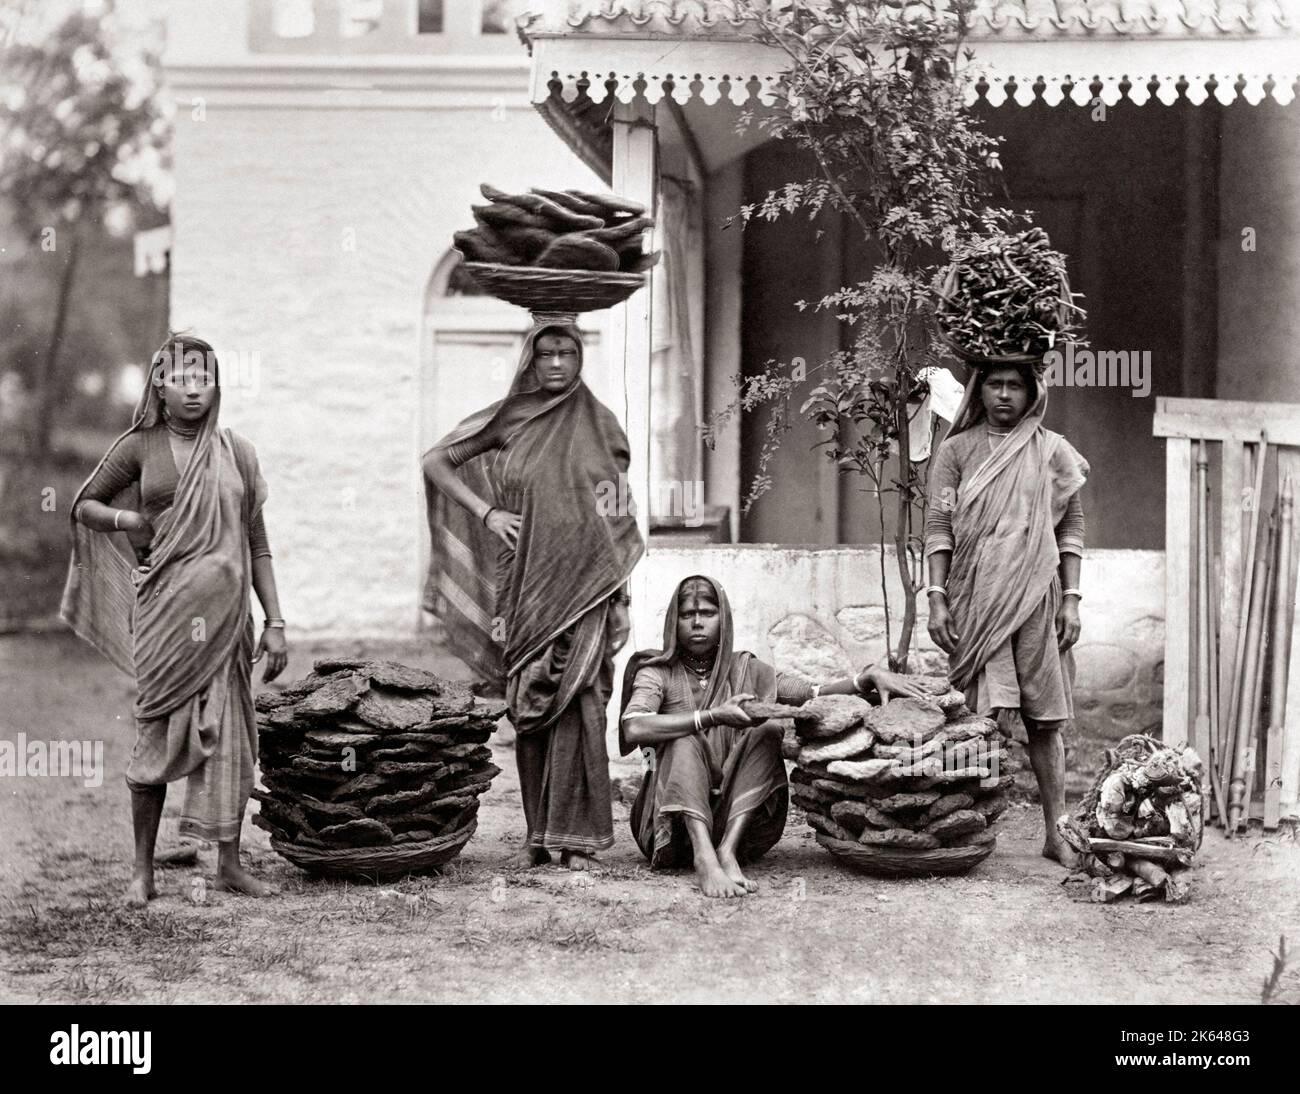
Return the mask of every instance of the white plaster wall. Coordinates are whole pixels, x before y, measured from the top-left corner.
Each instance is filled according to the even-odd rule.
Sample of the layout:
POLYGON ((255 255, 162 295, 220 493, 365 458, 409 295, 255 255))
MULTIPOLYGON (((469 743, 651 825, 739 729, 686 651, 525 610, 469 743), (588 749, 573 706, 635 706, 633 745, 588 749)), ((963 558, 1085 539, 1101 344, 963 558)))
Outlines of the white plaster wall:
MULTIPOLYGON (((773 544, 654 548, 647 555, 649 604, 633 606, 636 645, 659 646, 667 604, 679 580, 697 572, 718 579, 727 591, 735 615, 737 648, 748 649, 782 669, 792 669, 820 679, 846 674, 882 657, 885 651, 879 552, 871 547, 784 547, 773 544)), ((1164 644, 1164 555, 1159 551, 1099 550, 1090 552, 1082 565, 1082 636, 1076 650, 1076 727, 1089 737, 1117 738, 1131 732, 1160 732, 1164 644)), ((939 672, 947 659, 931 643, 925 628, 925 601, 921 601, 914 649, 939 672)), ((901 617, 901 592, 891 551, 886 564, 892 615, 901 617)))
MULTIPOLYGON (((528 107, 510 108, 488 102, 480 107, 433 109, 311 109, 209 105, 201 121, 184 111, 177 115, 171 322, 177 329, 192 328, 214 343, 223 364, 223 420, 256 443, 270 490, 266 516, 286 615, 296 630, 316 636, 411 633, 418 617, 424 525, 420 475, 420 333, 425 285, 456 230, 472 225, 469 207, 482 180, 510 189, 538 186, 592 186, 596 179, 528 107)), ((499 397, 505 384, 492 377, 465 375, 463 383, 480 387, 482 404, 499 397)))

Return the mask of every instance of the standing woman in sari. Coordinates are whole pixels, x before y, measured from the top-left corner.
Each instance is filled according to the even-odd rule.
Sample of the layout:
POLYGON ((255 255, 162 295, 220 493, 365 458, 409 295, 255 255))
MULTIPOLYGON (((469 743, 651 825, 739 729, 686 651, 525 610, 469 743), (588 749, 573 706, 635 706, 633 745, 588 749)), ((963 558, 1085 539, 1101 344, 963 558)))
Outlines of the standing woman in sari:
POLYGON ((465 420, 422 458, 432 547, 426 605, 445 625, 458 655, 492 681, 504 682, 509 716, 517 732, 516 753, 527 833, 515 863, 529 867, 550 861, 550 851, 560 851, 563 865, 582 871, 613 841, 612 807, 605 742, 606 708, 612 691, 613 657, 630 633, 626 582, 645 548, 632 513, 608 504, 629 468, 629 447, 621 426, 583 383, 581 335, 569 319, 539 320, 525 338, 518 369, 506 398, 465 420))
POLYGON ((987 365, 975 368, 950 431, 939 448, 930 471, 930 497, 924 549, 929 565, 929 634, 950 656, 950 681, 967 695, 967 706, 981 714, 1017 710, 1026 728, 1028 755, 1038 783, 1046 830, 1043 854, 1071 867, 1075 858, 1056 831, 1055 822, 1065 811, 1063 729, 1073 716, 1072 689, 1074 666, 1071 648, 1079 637, 1080 566, 1084 542, 1084 517, 1078 493, 1090 472, 1087 462, 1061 435, 1043 428, 1048 392, 1039 372, 1028 365, 1014 367, 987 365))
POLYGON ((156 354, 130 428, 118 438, 78 493, 72 509, 74 548, 61 614, 76 632, 137 681, 136 740, 125 775, 132 797, 136 860, 126 902, 141 906, 154 896, 154 850, 168 782, 188 780, 180 833, 219 843, 217 889, 264 896, 268 887, 242 869, 238 852, 243 815, 254 783, 257 743, 250 668, 266 654, 265 681, 282 672, 288 656, 262 511, 267 492, 252 444, 218 423, 220 392, 217 358, 209 343, 189 335, 173 336, 156 354), (249 589, 255 590, 267 616, 255 656, 249 589), (103 533, 126 532, 139 565, 132 568, 103 533))

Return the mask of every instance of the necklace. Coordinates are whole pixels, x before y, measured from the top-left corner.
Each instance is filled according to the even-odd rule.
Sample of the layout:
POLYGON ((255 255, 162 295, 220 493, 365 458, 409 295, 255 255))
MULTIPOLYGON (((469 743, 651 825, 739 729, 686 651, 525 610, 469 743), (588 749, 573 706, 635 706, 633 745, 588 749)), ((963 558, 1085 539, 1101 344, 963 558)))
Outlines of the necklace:
POLYGON ((1009 436, 1010 431, 1004 432, 996 431, 990 428, 986 427, 987 442, 990 453, 996 452, 1000 443, 1000 439, 1009 436))
POLYGON ((713 658, 695 658, 683 651, 680 656, 683 666, 702 684, 711 674, 713 666, 713 658))
POLYGON ((196 438, 201 428, 201 422, 195 424, 191 427, 176 422, 164 409, 162 417, 166 428, 172 433, 182 438, 191 439, 196 438))

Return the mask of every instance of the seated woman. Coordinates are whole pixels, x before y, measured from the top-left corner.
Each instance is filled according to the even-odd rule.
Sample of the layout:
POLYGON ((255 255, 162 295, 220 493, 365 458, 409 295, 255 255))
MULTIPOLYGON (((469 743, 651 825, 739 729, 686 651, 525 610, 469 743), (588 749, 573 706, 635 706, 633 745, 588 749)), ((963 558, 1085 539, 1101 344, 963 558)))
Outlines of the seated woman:
POLYGON ((625 672, 620 725, 620 752, 625 755, 637 747, 653 747, 654 759, 631 811, 631 826, 638 846, 654 868, 681 866, 692 861, 702 891, 709 897, 733 897, 756 891, 758 886, 742 872, 741 863, 757 859, 780 840, 788 807, 788 787, 779 731, 774 724, 754 725, 740 705, 751 698, 800 705, 820 694, 924 695, 921 687, 907 677, 870 666, 855 677, 815 686, 774 669, 746 651, 733 652, 733 621, 727 597, 718 581, 695 575, 681 582, 666 614, 663 649, 640 651, 632 657, 625 672))

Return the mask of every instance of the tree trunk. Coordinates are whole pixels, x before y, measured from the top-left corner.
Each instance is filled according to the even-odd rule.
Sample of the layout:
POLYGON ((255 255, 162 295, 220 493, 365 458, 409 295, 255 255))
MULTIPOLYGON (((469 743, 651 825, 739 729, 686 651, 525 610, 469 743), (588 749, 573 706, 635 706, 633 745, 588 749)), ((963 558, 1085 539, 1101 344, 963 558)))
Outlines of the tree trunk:
POLYGON ((54 321, 39 382, 36 402, 37 410, 32 437, 31 454, 33 461, 43 461, 50 451, 53 432, 53 419, 60 393, 59 357, 65 334, 75 272, 79 257, 79 249, 76 228, 70 225, 65 230, 68 252, 61 274, 54 321))
POLYGON ((916 599, 910 564, 911 503, 909 489, 912 471, 910 461, 910 428, 907 397, 911 388, 905 362, 895 366, 895 403, 899 472, 898 508, 894 542, 900 578, 903 589, 903 616, 897 649, 891 659, 892 671, 907 672, 911 639, 916 619, 916 599))

